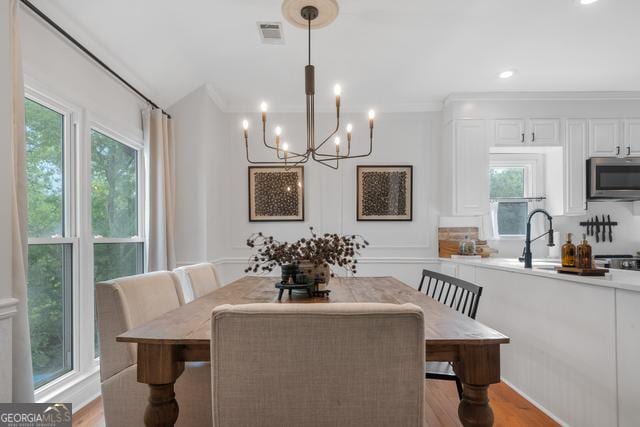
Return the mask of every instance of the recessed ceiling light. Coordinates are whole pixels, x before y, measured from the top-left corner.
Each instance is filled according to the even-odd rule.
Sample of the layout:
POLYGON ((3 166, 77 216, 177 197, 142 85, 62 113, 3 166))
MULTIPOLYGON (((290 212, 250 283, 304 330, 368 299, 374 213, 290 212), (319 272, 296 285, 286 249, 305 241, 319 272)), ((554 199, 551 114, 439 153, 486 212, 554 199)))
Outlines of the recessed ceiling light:
POLYGON ((499 74, 499 78, 503 79, 507 79, 513 77, 516 72, 515 70, 505 70, 499 74))
POLYGON ((599 0, 579 0, 581 5, 589 5, 597 2, 599 0))

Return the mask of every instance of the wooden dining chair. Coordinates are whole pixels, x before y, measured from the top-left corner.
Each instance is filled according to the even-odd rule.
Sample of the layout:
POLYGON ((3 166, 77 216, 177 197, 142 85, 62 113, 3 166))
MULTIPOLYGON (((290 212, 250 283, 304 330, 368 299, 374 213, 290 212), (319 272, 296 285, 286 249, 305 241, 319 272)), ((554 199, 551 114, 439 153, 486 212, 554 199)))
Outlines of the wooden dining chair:
POLYGON ((295 426, 318 427, 351 426, 384 427, 390 426, 423 427, 424 390, 423 367, 425 354, 424 335, 424 319, 422 309, 412 304, 352 303, 310 304, 286 304, 258 303, 242 305, 222 305, 212 309, 211 348, 213 426, 218 427, 255 426, 295 426))
MULTIPOLYGON (((422 291, 427 281, 425 291, 426 295, 451 308, 470 317, 470 318, 475 319, 482 291, 482 287, 460 279, 440 273, 424 269, 422 275, 418 290, 422 291)), ((427 362, 425 365, 425 378, 431 379, 455 381, 459 397, 461 400, 463 390, 462 383, 454 371, 450 362, 427 362)))

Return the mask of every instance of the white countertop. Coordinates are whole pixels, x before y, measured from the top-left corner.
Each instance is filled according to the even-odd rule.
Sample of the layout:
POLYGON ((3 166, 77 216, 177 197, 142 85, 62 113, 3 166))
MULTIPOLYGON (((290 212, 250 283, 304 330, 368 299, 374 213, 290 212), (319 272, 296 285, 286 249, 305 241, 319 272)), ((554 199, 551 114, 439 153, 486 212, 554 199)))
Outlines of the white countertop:
POLYGON ((603 277, 581 276, 559 273, 553 268, 560 264, 559 260, 545 259, 533 259, 533 269, 525 269, 523 263, 516 258, 491 258, 473 259, 464 259, 438 258, 442 262, 449 262, 506 271, 580 283, 590 285, 600 286, 621 289, 640 292, 640 272, 624 270, 612 269, 603 277))

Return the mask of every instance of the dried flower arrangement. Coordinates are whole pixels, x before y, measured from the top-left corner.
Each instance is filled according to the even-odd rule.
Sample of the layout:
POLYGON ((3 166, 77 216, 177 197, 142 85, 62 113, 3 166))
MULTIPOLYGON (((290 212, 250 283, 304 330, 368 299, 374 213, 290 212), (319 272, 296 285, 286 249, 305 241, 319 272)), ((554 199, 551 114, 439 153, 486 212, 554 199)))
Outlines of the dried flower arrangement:
MULTIPOLYGON (((348 273, 357 274, 357 258, 360 254, 360 250, 370 245, 361 235, 344 235, 324 233, 320 238, 310 226, 311 238, 302 238, 292 243, 276 241, 272 236, 265 236, 261 233, 255 233, 248 238, 246 243, 248 247, 257 249, 255 254, 249 258, 249 266, 245 269, 245 273, 268 273, 273 271, 276 267, 288 264, 297 264, 304 261, 311 263, 315 266, 336 266, 344 269, 348 273)), ((331 272, 332 278, 335 273, 331 272)))

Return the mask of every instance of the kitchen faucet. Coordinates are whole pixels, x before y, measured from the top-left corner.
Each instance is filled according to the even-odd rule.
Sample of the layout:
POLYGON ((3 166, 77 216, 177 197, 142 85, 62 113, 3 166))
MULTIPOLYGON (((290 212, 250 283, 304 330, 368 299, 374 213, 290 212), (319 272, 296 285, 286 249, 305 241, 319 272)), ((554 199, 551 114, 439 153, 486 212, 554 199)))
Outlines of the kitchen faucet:
POLYGON ((524 267, 531 269, 532 267, 532 260, 531 243, 536 240, 548 234, 548 242, 547 246, 551 247, 555 246, 553 236, 554 232, 552 224, 552 216, 548 212, 543 209, 534 209, 529 215, 528 220, 526 226, 526 234, 525 247, 523 251, 523 256, 519 258, 519 261, 524 261, 524 267), (532 217, 537 213, 542 213, 548 218, 549 222, 549 229, 548 231, 533 239, 531 239, 531 223, 532 217))

